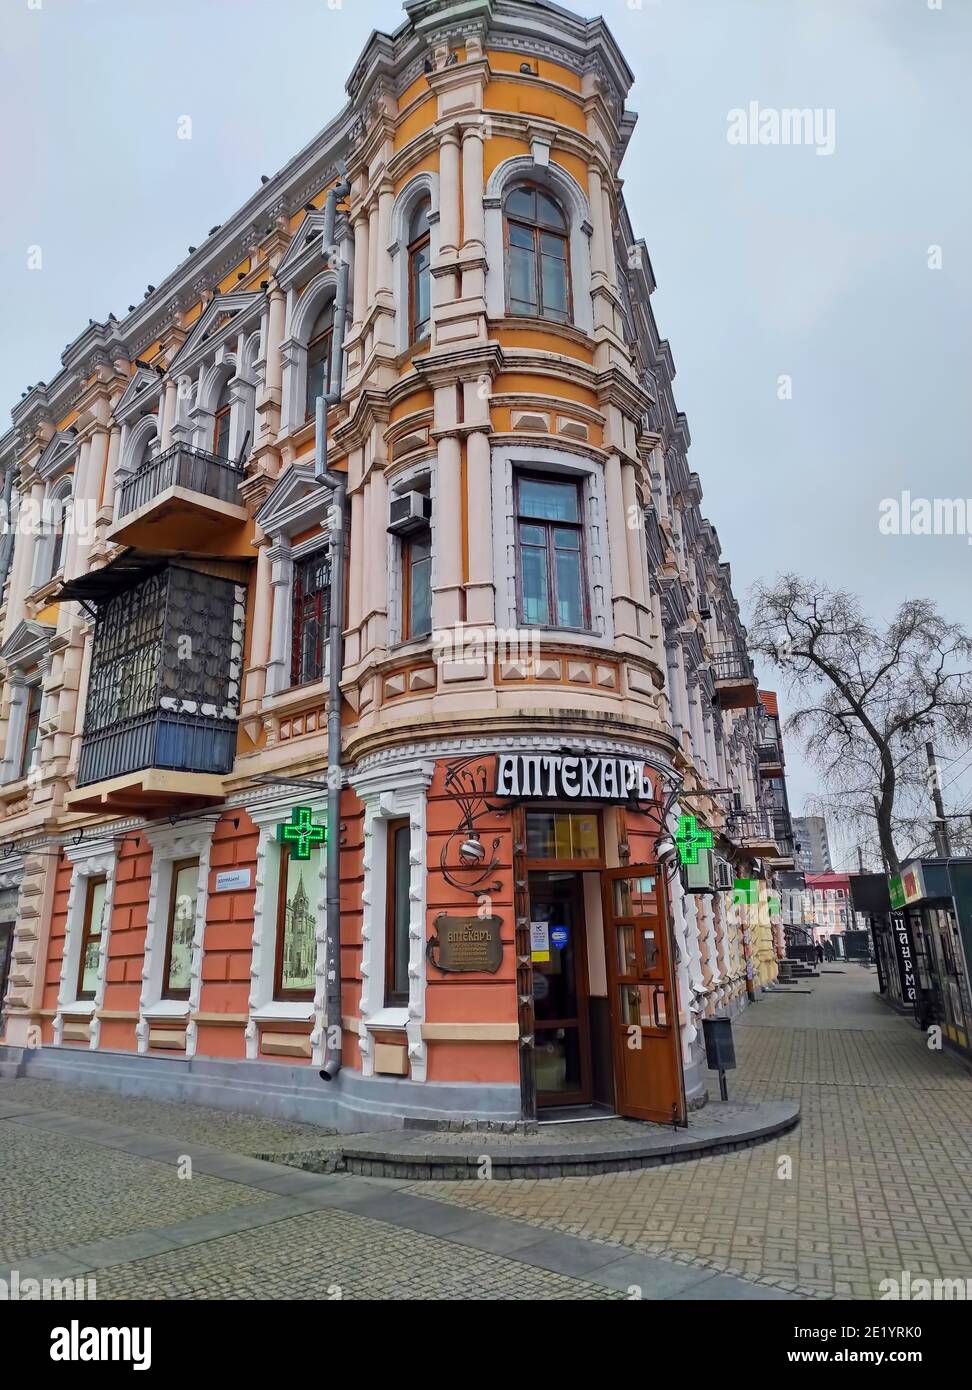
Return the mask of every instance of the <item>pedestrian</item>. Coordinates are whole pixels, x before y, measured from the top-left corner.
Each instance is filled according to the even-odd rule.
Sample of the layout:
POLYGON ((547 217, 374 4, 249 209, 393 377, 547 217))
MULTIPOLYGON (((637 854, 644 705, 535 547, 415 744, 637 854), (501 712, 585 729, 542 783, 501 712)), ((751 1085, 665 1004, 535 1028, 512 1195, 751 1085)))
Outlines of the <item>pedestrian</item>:
POLYGON ((822 945, 818 943, 816 946, 816 955, 818 963, 822 963, 824 956, 824 950, 822 945))

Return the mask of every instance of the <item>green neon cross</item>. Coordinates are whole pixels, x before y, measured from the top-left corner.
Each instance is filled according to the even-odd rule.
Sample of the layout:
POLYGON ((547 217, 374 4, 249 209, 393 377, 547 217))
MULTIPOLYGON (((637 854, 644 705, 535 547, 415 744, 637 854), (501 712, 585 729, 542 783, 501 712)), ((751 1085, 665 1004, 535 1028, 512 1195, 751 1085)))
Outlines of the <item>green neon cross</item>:
POLYGON ((325 842, 326 836, 326 826, 313 823, 313 813, 311 807, 299 806, 292 809, 291 823, 279 825, 277 829, 277 838, 280 843, 290 845, 294 859, 305 860, 310 858, 312 848, 325 842))
POLYGON ((714 845, 713 832, 709 829, 699 827, 696 817, 682 814, 679 818, 675 841, 682 865, 696 865, 699 861, 699 853, 701 849, 712 849, 714 845))

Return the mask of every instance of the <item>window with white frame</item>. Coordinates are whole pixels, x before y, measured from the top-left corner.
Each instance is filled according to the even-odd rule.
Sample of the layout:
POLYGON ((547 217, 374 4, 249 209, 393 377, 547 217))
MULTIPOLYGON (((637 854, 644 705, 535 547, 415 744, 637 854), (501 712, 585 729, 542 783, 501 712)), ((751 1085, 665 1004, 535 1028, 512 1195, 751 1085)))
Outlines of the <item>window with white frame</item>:
POLYGON ((392 550, 390 566, 393 592, 390 596, 390 622, 399 641, 414 641, 429 637, 432 628, 433 543, 431 471, 424 465, 393 482, 389 500, 390 516, 389 533, 392 550))
POLYGON ((495 585, 497 626, 538 628, 555 632, 565 640, 610 642, 613 636, 604 475, 600 462, 559 448, 500 446, 492 451, 495 585))

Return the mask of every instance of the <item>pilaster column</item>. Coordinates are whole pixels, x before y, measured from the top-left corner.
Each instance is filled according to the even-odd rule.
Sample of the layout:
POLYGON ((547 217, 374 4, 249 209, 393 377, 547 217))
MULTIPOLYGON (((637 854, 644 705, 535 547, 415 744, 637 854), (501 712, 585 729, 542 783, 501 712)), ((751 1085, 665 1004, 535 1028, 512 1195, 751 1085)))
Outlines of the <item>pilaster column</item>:
POLYGON ((109 515, 113 515, 116 479, 120 454, 122 435, 121 428, 116 424, 111 424, 107 460, 101 506, 109 515))
POLYGON ((635 472, 633 465, 625 461, 621 466, 621 477, 630 589, 631 596, 635 603, 644 608, 648 606, 646 566, 647 560, 643 526, 641 522, 641 512, 637 499, 635 472), (638 524, 631 525, 633 518, 638 524))
POLYGON ((352 335, 359 333, 369 310, 368 289, 370 223, 366 211, 360 210, 354 220, 355 255, 354 261, 353 320, 352 335))
MULTIPOLYGON (((461 452, 459 439, 453 434, 438 440, 434 528, 435 552, 433 559, 433 628, 449 628, 462 620, 462 577, 461 452)), ((437 415, 443 398, 451 397, 454 411, 455 390, 451 386, 436 390, 437 415)))
POLYGON ((284 336, 286 309, 286 298, 283 291, 277 284, 270 290, 267 340, 264 353, 265 361, 265 396, 279 404, 282 381, 282 364, 280 349, 284 336))
POLYGON ((268 547, 267 557, 271 566, 272 614, 270 652, 265 685, 266 693, 275 694, 286 688, 289 683, 290 661, 290 643, 292 630, 291 615, 291 591, 293 580, 293 569, 290 540, 285 537, 280 537, 268 547))
POLYGON ((495 586, 493 568, 491 474, 491 450, 489 434, 477 430, 469 434, 467 441, 467 521, 469 574, 466 590, 467 595, 466 616, 469 622, 479 625, 492 625, 495 621, 495 586))
POLYGON ((162 405, 162 411, 160 435, 160 449, 163 453, 169 448, 172 442, 172 431, 176 416, 177 388, 177 383, 170 379, 165 383, 162 405))
POLYGON ((462 140, 463 228, 463 255, 485 255, 484 151, 482 127, 470 125, 464 129, 462 140))
POLYGON ((269 538, 263 537, 258 546, 251 628, 250 664, 247 671, 243 708, 243 716, 256 715, 266 690, 267 670, 271 654, 271 610, 274 591, 272 584, 269 538))
POLYGON ((440 260, 453 260, 458 253, 459 232, 460 182, 460 153, 459 140, 455 130, 449 129, 442 135, 439 152, 440 182, 440 260))
POLYGON ((605 238, 603 222, 603 206, 601 178, 599 168, 592 164, 588 168, 589 191, 589 201, 591 212, 592 233, 591 238, 591 262, 592 276, 607 274, 607 265, 605 249, 605 238))

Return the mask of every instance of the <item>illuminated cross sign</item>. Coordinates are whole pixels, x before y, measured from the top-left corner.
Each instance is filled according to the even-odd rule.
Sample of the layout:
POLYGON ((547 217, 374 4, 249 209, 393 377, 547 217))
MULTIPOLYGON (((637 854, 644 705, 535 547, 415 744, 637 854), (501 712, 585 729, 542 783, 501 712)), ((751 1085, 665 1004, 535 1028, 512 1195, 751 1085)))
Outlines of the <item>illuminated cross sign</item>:
POLYGON ((299 860, 309 859, 313 848, 324 843, 326 838, 326 826, 313 823, 313 813, 311 807, 299 806, 292 809, 291 823, 279 825, 277 829, 277 838, 280 843, 289 846, 293 857, 299 860))
POLYGON ((714 845, 714 838, 712 830, 700 828, 696 818, 691 815, 681 815, 679 819, 675 842, 679 852, 680 861, 683 866, 698 865, 700 849, 711 850, 714 845))

